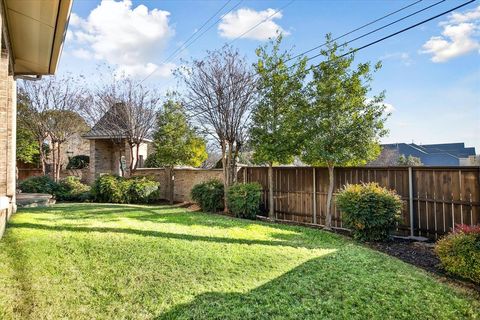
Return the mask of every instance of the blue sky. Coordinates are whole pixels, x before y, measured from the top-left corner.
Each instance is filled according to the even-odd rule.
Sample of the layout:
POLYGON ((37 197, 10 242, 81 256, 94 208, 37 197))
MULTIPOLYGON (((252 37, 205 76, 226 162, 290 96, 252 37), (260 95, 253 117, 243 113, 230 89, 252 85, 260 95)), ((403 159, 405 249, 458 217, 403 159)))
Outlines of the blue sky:
MULTIPOLYGON (((145 82, 162 90, 176 86, 170 70, 181 64, 181 58, 202 58, 206 50, 219 48, 237 37, 257 23, 266 19, 263 24, 232 43, 251 61, 255 59, 254 50, 278 29, 285 33, 284 49, 294 46, 293 53, 301 52, 323 43, 324 35, 329 31, 335 37, 416 1, 386 0, 316 1, 300 0, 258 1, 246 0, 237 5, 241 0, 231 0, 225 7, 207 26, 212 24, 231 8, 235 8, 195 42, 174 59, 165 63, 165 59, 228 1, 111 1, 75 0, 59 72, 83 73, 88 76, 94 75, 97 65, 105 64, 141 79, 153 72, 145 82), (285 9, 274 13, 286 5, 285 9)), ((383 68, 376 74, 373 87, 374 92, 386 91, 386 101, 392 113, 387 123, 390 133, 382 142, 406 142, 425 143, 464 142, 480 151, 480 3, 477 1, 456 11, 359 52, 356 57, 357 62, 382 60, 383 68)), ((381 31, 350 44, 351 48, 360 46, 463 3, 464 1, 448 0, 432 8, 381 31)), ((403 11, 343 39, 346 41, 439 1, 424 0, 403 11)), ((97 81, 98 77, 92 76, 92 81, 97 81)))

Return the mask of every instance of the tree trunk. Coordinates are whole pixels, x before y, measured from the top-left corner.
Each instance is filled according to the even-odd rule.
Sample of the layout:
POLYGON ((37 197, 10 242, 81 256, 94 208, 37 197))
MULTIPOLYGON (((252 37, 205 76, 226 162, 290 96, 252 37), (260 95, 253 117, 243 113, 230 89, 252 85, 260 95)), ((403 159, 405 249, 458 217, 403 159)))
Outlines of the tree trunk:
POLYGON ((229 177, 228 176, 229 174, 227 156, 227 152, 226 148, 227 148, 225 141, 222 141, 221 145, 222 153, 222 167, 224 179, 224 212, 228 212, 227 197, 228 181, 229 177))
POLYGON ((169 196, 168 196, 170 205, 171 204, 172 206, 174 202, 174 167, 170 167, 169 169, 168 167, 168 177, 169 181, 168 186, 168 192, 169 196))
POLYGON ((135 165, 133 169, 136 170, 138 168, 139 156, 139 150, 140 144, 137 144, 135 159, 135 165))
POLYGON ((268 171, 268 181, 269 193, 268 197, 269 201, 269 214, 268 214, 270 219, 275 219, 274 197, 273 182, 273 164, 269 162, 268 171))
POLYGON ((327 207, 325 227, 327 229, 331 229, 332 223, 332 201, 334 185, 334 166, 330 165, 328 166, 329 178, 329 185, 327 197, 327 207))
POLYGON ((129 144, 130 152, 130 158, 129 156, 130 163, 129 167, 130 175, 134 170, 134 146, 133 144, 129 144))
POLYGON ((43 139, 41 139, 37 142, 39 142, 39 153, 40 163, 42 171, 42 175, 45 175, 46 173, 46 163, 45 165, 46 160, 45 153, 43 149, 43 139))
POLYGON ((57 166, 55 172, 55 181, 57 181, 57 183, 60 179, 61 163, 61 144, 59 141, 57 144, 57 166))
POLYGON ((53 180, 55 181, 56 163, 56 155, 55 142, 52 141, 52 146, 51 150, 52 158, 52 170, 51 175, 53 180))

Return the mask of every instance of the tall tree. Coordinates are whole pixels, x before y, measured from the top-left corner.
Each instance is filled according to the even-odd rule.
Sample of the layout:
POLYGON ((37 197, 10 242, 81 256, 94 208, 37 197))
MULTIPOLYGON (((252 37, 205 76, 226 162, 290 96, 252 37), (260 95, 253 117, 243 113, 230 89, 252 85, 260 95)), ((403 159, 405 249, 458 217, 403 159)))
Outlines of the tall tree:
POLYGON ((380 151, 379 138, 387 133, 384 126, 385 118, 384 92, 372 97, 368 97, 371 92, 372 72, 378 71, 381 66, 379 62, 372 68, 371 63, 361 63, 354 67, 354 54, 343 55, 345 48, 331 41, 331 35, 326 35, 327 45, 321 52, 325 60, 313 69, 313 77, 309 85, 309 93, 310 103, 302 114, 302 120, 299 126, 302 130, 304 137, 301 158, 306 164, 327 166, 329 174, 329 184, 327 202, 326 227, 330 229, 332 217, 331 211, 334 182, 334 167, 363 164, 377 157, 380 151))
POLYGON ((171 99, 164 103, 162 111, 158 113, 156 130, 154 134, 154 148, 155 152, 148 157, 147 161, 147 165, 157 167, 165 167, 169 175, 169 184, 168 186, 170 203, 173 203, 174 197, 173 178, 174 180, 174 167, 180 165, 187 165, 196 167, 200 166, 207 157, 205 141, 198 135, 188 122, 183 108, 181 104, 171 99))
POLYGON ((265 46, 259 47, 256 51, 257 57, 256 70, 259 76, 257 84, 259 92, 259 100, 253 110, 250 131, 250 145, 254 152, 254 162, 268 164, 269 204, 269 218, 274 219, 273 170, 274 164, 289 164, 293 162, 295 156, 299 153, 298 134, 295 118, 306 102, 304 95, 304 83, 306 59, 298 60, 295 68, 288 67, 285 62, 291 59, 291 55, 287 52, 280 52, 282 36, 278 34, 278 37, 265 46))
POLYGON ((254 71, 238 51, 227 45, 219 50, 209 51, 204 59, 192 61, 181 70, 177 70, 176 75, 182 80, 186 90, 186 100, 184 104, 189 112, 194 116, 196 123, 204 129, 206 133, 216 140, 221 150, 225 189, 225 210, 228 210, 226 199, 227 188, 237 180, 237 163, 238 155, 244 146, 247 136, 247 127, 252 107, 256 100, 256 79, 254 75, 254 71))
POLYGON ((52 114, 68 114, 75 113, 80 110, 85 102, 85 88, 82 81, 82 77, 74 76, 68 74, 62 77, 46 77, 38 81, 22 81, 19 88, 20 94, 19 104, 26 106, 20 110, 19 124, 30 130, 35 136, 38 141, 39 150, 42 166, 42 170, 45 174, 45 155, 43 146, 46 139, 50 136, 52 142, 53 178, 58 181, 61 165, 61 159, 59 158, 61 143, 52 135, 53 129, 57 126, 62 126, 66 130, 75 131, 78 127, 70 126, 70 117, 57 116, 55 121, 52 121, 52 114))

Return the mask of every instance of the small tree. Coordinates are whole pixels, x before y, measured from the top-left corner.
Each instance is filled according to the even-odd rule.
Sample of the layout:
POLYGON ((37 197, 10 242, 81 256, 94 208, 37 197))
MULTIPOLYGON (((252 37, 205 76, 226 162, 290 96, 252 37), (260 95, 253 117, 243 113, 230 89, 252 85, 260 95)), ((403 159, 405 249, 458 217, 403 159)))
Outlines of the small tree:
MULTIPOLYGON (((386 117, 384 113, 386 107, 382 104, 384 97, 384 92, 370 99, 367 96, 371 90, 372 70, 370 63, 361 63, 356 68, 352 67, 354 59, 354 54, 342 55, 344 48, 331 41, 331 36, 327 35, 327 47, 320 52, 326 60, 313 69, 313 78, 309 84, 309 92, 310 104, 302 114, 302 121, 299 126, 303 131, 304 137, 301 158, 305 163, 316 166, 323 165, 328 167, 329 177, 329 184, 327 200, 326 227, 331 228, 331 207, 334 184, 334 167, 341 165, 345 166, 363 164, 377 157, 380 151, 379 138, 388 132, 383 128, 386 117)), ((377 71, 381 66, 378 62, 372 71, 377 71)))
MULTIPOLYGON (((185 85, 187 101, 185 105, 188 111, 192 113, 197 124, 208 134, 216 140, 221 150, 226 199, 227 188, 237 180, 237 162, 238 156, 246 142, 249 121, 252 107, 256 100, 256 79, 252 69, 238 51, 227 45, 219 50, 207 52, 207 56, 201 60, 194 60, 183 69, 176 72, 185 85)), ((224 210, 228 210, 226 201, 224 210)))
POLYGON ((252 112, 252 122, 250 130, 250 145, 254 152, 253 157, 255 162, 268 164, 269 202, 269 218, 274 219, 273 178, 273 164, 287 164, 292 163, 299 150, 298 145, 298 133, 295 121, 296 114, 306 102, 304 98, 303 81, 305 77, 305 59, 298 61, 296 68, 290 68, 285 64, 285 60, 291 60, 289 52, 280 52, 280 45, 283 37, 279 35, 276 39, 271 41, 270 45, 259 47, 256 52, 258 59, 256 66, 256 70, 259 75, 258 83, 259 95, 259 100, 252 112))
POLYGON ((25 128, 17 126, 16 137, 16 159, 21 161, 25 163, 35 163, 38 157, 39 153, 39 146, 38 142, 32 132, 25 128))
POLYGON ((409 155, 408 157, 407 157, 403 154, 398 157, 397 164, 401 166, 422 166, 423 164, 420 158, 409 155))
POLYGON ((174 180, 174 167, 177 165, 188 165, 196 167, 200 165, 207 157, 205 141, 201 137, 197 135, 194 129, 189 125, 183 108, 181 104, 170 99, 163 104, 163 110, 157 115, 157 127, 154 136, 154 143, 155 153, 149 156, 147 166, 165 166, 168 170, 169 178, 169 182, 168 186, 170 203, 173 203, 174 197, 173 178, 174 180))

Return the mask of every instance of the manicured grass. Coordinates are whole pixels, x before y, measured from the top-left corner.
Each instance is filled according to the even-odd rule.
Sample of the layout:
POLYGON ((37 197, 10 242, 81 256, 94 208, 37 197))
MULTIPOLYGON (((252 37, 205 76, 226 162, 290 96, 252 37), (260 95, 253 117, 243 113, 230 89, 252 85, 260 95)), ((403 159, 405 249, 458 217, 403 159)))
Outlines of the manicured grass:
POLYGON ((0 319, 292 319, 479 319, 480 305, 477 296, 442 283, 422 270, 333 234, 306 228, 254 222, 207 214, 187 212, 183 209, 167 207, 84 204, 61 204, 51 208, 22 210, 13 217, 4 238, 0 242, 0 319))

